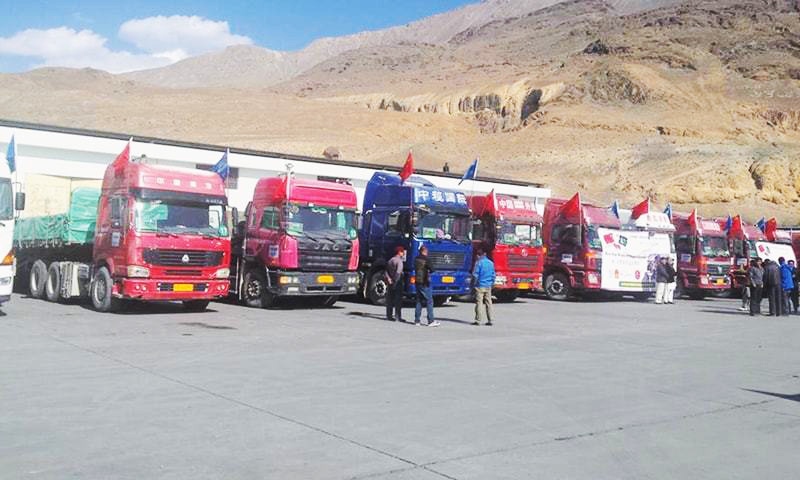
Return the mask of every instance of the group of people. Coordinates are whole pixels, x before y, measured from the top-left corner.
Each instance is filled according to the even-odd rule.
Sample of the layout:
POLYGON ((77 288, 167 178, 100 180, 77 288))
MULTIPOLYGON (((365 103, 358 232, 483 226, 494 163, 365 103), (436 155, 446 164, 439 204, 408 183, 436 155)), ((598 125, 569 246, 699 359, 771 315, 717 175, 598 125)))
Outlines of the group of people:
POLYGON ((677 285, 676 283, 677 273, 675 269, 673 258, 660 257, 656 269, 656 289, 655 304, 674 304, 674 295, 677 285))
MULTIPOLYGON (((495 282, 496 273, 493 263, 482 250, 477 250, 477 260, 472 274, 475 297, 475 316, 473 324, 477 326, 484 322, 488 326, 492 326, 492 288, 495 282)), ((414 262, 415 271, 414 282, 416 292, 415 301, 415 312, 414 325, 422 325, 421 321, 423 305, 426 310, 427 321, 426 326, 433 327, 440 327, 440 322, 435 319, 434 313, 433 296, 430 280, 433 268, 428 257, 428 249, 423 244, 414 262)), ((402 311, 405 290, 403 266, 406 258, 406 250, 400 246, 395 249, 395 255, 387 262, 384 280, 387 286, 386 307, 386 320, 403 322, 402 311)))
POLYGON ((782 256, 778 261, 755 259, 751 260, 748 270, 748 286, 742 290, 742 306, 740 310, 749 312, 751 316, 760 315, 762 300, 766 296, 769 306, 768 315, 773 316, 789 315, 791 313, 798 313, 798 272, 793 260, 786 261, 782 256))

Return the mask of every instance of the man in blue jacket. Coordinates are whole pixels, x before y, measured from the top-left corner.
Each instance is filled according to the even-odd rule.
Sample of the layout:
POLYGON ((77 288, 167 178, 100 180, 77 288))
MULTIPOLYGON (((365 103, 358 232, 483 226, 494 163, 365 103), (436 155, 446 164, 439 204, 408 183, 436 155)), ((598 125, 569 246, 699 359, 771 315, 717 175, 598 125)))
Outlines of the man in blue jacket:
POLYGON ((779 261, 781 277, 781 313, 784 315, 789 315, 792 310, 790 302, 791 293, 794 288, 794 275, 792 269, 786 262, 784 257, 780 257, 779 261))
POLYGON ((484 316, 484 310, 487 321, 485 325, 492 326, 492 288, 495 282, 495 270, 493 262, 488 258, 482 249, 477 249, 476 254, 478 258, 475 264, 473 272, 473 282, 475 289, 475 297, 476 301, 475 310, 475 320, 473 325, 480 325, 484 316))

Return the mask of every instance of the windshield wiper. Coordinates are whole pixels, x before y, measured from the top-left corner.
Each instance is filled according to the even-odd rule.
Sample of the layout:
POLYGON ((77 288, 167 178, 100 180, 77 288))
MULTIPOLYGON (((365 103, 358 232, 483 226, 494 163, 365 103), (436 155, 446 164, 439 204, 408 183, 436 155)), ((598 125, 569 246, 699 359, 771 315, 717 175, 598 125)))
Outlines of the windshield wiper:
POLYGON ((161 231, 157 231, 156 234, 157 237, 170 237, 179 238, 179 235, 176 234, 172 232, 161 231))

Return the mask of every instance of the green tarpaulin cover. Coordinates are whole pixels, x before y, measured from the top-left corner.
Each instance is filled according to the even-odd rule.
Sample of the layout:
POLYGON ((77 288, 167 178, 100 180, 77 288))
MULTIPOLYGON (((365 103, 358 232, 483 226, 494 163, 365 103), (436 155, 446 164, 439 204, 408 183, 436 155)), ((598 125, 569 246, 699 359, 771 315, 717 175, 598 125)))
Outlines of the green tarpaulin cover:
POLYGON ((20 219, 16 222, 14 234, 15 242, 30 243, 52 243, 83 244, 92 243, 94 239, 95 227, 99 198, 101 193, 100 189, 84 187, 72 191, 68 213, 20 219))

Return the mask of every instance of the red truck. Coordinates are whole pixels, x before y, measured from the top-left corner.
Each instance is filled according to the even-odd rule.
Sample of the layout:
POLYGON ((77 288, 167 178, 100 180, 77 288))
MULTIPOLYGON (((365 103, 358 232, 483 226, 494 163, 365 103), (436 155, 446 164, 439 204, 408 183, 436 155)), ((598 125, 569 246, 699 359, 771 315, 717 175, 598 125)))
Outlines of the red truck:
POLYGON ((544 274, 544 289, 549 299, 565 300, 577 292, 598 292, 602 287, 602 241, 600 237, 599 228, 605 228, 618 230, 622 227, 619 218, 607 208, 582 203, 578 193, 569 200, 557 199, 549 199, 545 208, 543 234, 545 257, 544 274))
POLYGON ((522 200, 512 196, 495 194, 494 191, 485 196, 469 196, 468 201, 474 221, 473 236, 473 245, 475 249, 482 248, 495 263, 496 279, 493 291, 499 301, 513 301, 521 293, 541 289, 544 263, 544 249, 541 238, 542 218, 538 213, 533 202, 522 200))
POLYGON ((703 220, 694 210, 690 215, 674 213, 671 219, 676 228, 675 239, 675 248, 678 260, 677 295, 684 293, 695 299, 701 299, 710 294, 719 294, 731 288, 730 274, 732 262, 728 244, 728 239, 720 224, 712 220, 703 220))
POLYGON ((356 294, 359 283, 358 267, 357 200, 353 186, 334 182, 296 179, 289 174, 280 177, 263 178, 258 181, 251 201, 246 208, 244 221, 238 222, 233 239, 233 252, 231 266, 231 292, 245 305, 257 308, 271 307, 281 297, 304 297, 312 304, 331 307, 340 296, 356 294))
POLYGON ((21 219, 14 236, 21 275, 28 275, 31 296, 56 301, 89 296, 95 310, 106 312, 118 310, 124 300, 155 301, 181 301, 189 311, 203 311, 211 300, 226 297, 228 293, 230 240, 226 217, 227 200, 222 179, 217 174, 195 170, 166 168, 130 161, 128 146, 106 170, 101 189, 79 189, 74 191, 68 212, 58 215, 21 219))

